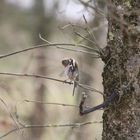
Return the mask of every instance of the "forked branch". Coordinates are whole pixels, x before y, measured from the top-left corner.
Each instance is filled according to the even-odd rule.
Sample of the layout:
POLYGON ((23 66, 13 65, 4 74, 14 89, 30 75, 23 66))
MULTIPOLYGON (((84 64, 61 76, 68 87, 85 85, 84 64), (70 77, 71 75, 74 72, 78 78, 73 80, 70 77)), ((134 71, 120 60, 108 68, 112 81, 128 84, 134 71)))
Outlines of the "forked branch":
POLYGON ((106 108, 109 104, 113 102, 116 97, 118 97, 118 94, 115 92, 114 92, 101 104, 97 105, 97 106, 86 109, 85 109, 84 105, 86 98, 85 94, 83 94, 79 107, 79 111, 80 115, 84 115, 95 111, 97 110, 106 108))

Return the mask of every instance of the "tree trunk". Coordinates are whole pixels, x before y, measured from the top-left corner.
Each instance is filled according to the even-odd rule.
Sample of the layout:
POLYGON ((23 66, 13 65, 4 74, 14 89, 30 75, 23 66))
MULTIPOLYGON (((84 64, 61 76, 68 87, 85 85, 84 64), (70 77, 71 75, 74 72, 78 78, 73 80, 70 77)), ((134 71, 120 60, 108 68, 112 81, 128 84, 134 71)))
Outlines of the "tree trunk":
MULTIPOLYGON (((35 3, 34 9, 33 13, 35 17, 34 16, 35 23, 33 35, 33 39, 36 45, 37 44, 41 44, 42 42, 40 38, 39 39, 39 34, 41 34, 44 38, 44 36, 46 33, 48 38, 50 35, 50 29, 48 24, 49 22, 47 18, 46 19, 45 14, 43 0, 37 1, 39 0, 36 0, 35 3), (46 26, 47 25, 47 28, 46 26)), ((46 115, 45 106, 41 104, 35 104, 32 114, 30 117, 30 120, 31 124, 42 125, 44 125, 45 121, 47 116, 46 115)), ((36 62, 35 73, 39 74, 40 75, 45 75, 47 74, 46 65, 46 49, 39 48, 41 49, 37 49, 36 52, 35 56, 36 62)), ((46 83, 44 79, 36 79, 38 80, 34 81, 35 87, 35 100, 40 101, 44 101, 45 99, 46 87, 46 83)), ((30 136, 32 140, 40 140, 44 132, 44 129, 42 128, 38 128, 40 129, 31 129, 31 133, 30 136)))
POLYGON ((119 98, 104 111, 103 116, 103 127, 102 140, 140 140, 140 42, 140 33, 138 30, 139 15, 138 14, 140 11, 140 0, 128 0, 124 1, 116 0, 111 0, 107 3, 109 12, 108 10, 109 15, 108 22, 109 23, 108 30, 108 41, 107 46, 104 51, 105 53, 103 60, 105 64, 103 75, 103 82, 105 97, 105 99, 114 92, 117 92, 119 98))

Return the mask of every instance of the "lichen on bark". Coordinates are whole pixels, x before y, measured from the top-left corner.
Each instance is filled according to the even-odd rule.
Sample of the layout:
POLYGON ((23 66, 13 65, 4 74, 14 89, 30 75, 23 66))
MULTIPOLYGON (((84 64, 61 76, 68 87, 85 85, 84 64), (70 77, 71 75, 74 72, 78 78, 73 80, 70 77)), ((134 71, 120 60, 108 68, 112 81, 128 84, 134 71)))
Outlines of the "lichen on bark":
POLYGON ((106 96, 104 98, 106 99, 114 90, 118 92, 119 98, 106 109, 103 114, 103 127, 102 140, 139 140, 140 138, 140 33, 137 29, 139 25, 139 16, 138 12, 140 8, 140 0, 125 0, 121 1, 117 0, 112 0, 108 5, 109 9, 108 10, 108 23, 109 21, 108 28, 108 42, 106 47, 104 50, 104 57, 102 58, 105 64, 103 75, 103 80, 104 92, 106 96))

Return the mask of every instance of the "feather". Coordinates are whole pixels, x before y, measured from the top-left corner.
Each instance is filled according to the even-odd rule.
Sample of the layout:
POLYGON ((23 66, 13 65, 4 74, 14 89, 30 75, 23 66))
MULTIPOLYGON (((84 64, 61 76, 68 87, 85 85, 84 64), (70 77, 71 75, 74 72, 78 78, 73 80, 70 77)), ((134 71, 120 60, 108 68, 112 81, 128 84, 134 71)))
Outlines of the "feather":
POLYGON ((69 80, 74 81, 73 94, 74 97, 74 93, 77 86, 77 82, 79 81, 79 77, 78 64, 74 59, 70 58, 71 59, 66 59, 62 60, 62 65, 65 67, 64 72, 66 76, 67 76, 69 80))

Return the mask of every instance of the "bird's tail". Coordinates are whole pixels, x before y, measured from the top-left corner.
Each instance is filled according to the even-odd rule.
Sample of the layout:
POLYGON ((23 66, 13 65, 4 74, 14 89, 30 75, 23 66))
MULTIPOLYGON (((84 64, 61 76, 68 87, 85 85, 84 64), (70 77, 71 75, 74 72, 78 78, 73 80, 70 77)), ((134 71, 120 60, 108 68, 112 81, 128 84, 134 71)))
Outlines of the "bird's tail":
POLYGON ((77 86, 77 82, 75 80, 74 82, 73 92, 73 96, 74 96, 75 90, 77 86))

